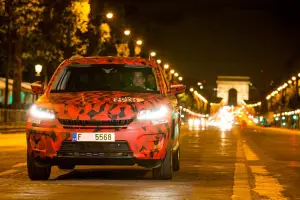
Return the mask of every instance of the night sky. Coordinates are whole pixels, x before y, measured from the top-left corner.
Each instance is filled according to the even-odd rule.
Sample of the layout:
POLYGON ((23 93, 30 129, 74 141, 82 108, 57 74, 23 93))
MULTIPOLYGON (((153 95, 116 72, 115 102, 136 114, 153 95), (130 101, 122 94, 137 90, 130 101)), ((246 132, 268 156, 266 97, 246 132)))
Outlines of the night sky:
POLYGON ((282 76, 287 61, 291 58, 297 55, 299 48, 299 24, 300 20, 299 15, 300 6, 292 1, 261 1, 257 0, 245 1, 225 1, 230 3, 222 3, 223 1, 200 1, 212 3, 198 3, 189 0, 176 3, 173 1, 142 1, 142 3, 131 3, 137 8, 136 15, 132 14, 132 18, 137 22, 147 22, 143 24, 148 26, 145 37, 150 48, 156 50, 162 59, 167 59, 184 78, 191 78, 195 80, 201 80, 206 79, 210 85, 215 84, 217 75, 237 75, 250 76, 253 84, 259 87, 264 87, 270 80, 282 76), (133 16, 138 17, 135 20, 133 16))

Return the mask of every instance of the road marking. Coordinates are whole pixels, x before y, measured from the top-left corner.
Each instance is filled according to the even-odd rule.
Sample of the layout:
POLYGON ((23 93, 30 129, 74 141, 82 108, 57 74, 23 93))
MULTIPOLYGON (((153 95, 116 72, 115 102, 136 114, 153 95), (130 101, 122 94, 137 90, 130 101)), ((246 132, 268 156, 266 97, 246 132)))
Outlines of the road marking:
POLYGON ((259 159, 259 158, 249 146, 244 142, 243 145, 244 152, 247 160, 254 161, 260 160, 259 159))
MULTIPOLYGON (((254 176, 255 182, 255 189, 254 187, 253 191, 257 192, 259 195, 264 196, 271 200, 285 200, 288 199, 284 197, 282 193, 284 189, 280 184, 277 179, 270 175, 270 173, 266 168, 265 166, 251 166, 250 164, 250 168, 254 176)), ((243 146, 245 154, 247 160, 251 161, 260 160, 260 159, 248 145, 247 145, 244 140, 243 146)))
POLYGON ((288 199, 284 197, 282 193, 284 190, 284 189, 280 184, 277 179, 270 175, 270 173, 266 170, 264 166, 250 166, 250 167, 255 179, 255 187, 256 188, 252 189, 260 195, 268 197, 268 199, 273 200, 285 200, 288 199))
POLYGON ((17 164, 11 167, 14 168, 15 168, 27 166, 27 163, 21 163, 17 164))
POLYGON ((2 176, 14 173, 18 172, 18 170, 12 169, 11 170, 3 171, 5 172, 0 172, 0 176, 2 176))
POLYGON ((249 186, 247 169, 245 163, 244 164, 245 159, 245 155, 243 149, 242 143, 240 139, 238 139, 237 144, 237 148, 236 155, 237 163, 235 164, 234 183, 233 190, 233 194, 231 198, 234 200, 241 200, 239 199, 247 200, 251 200, 250 186, 249 186))

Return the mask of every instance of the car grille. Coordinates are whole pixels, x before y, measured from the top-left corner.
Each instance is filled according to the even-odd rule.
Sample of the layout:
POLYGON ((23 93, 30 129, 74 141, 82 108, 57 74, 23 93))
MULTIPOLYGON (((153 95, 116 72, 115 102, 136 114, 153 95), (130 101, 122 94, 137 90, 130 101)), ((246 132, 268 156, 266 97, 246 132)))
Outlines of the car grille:
POLYGON ((127 157, 132 156, 132 152, 129 147, 127 142, 125 141, 111 142, 78 142, 64 141, 61 146, 58 152, 57 153, 58 156, 74 156, 103 157, 127 157))
POLYGON ((61 124, 67 126, 80 126, 82 127, 87 126, 102 127, 106 128, 105 127, 109 128, 114 127, 126 128, 134 119, 120 120, 76 120, 62 119, 58 119, 61 124))

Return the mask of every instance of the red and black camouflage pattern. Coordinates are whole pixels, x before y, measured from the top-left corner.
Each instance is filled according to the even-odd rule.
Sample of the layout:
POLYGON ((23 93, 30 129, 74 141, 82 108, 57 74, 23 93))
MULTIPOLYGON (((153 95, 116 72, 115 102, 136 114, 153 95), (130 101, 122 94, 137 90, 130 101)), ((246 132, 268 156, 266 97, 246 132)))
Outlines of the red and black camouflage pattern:
POLYGON ((56 116, 54 120, 42 120, 34 119, 30 117, 28 118, 26 135, 29 154, 35 157, 46 158, 54 158, 63 141, 72 141, 72 132, 115 132, 115 140, 126 140, 135 157, 139 159, 160 159, 164 158, 167 148, 171 141, 171 129, 174 115, 178 115, 177 111, 177 102, 174 96, 167 95, 167 88, 163 80, 161 68, 153 61, 137 58, 92 57, 88 58, 78 58, 64 61, 58 68, 50 81, 48 86, 45 92, 36 103, 37 107, 53 110, 56 116), (161 94, 147 93, 134 93, 110 91, 99 91, 68 93, 50 93, 50 89, 54 79, 60 69, 72 63, 122 64, 121 63, 140 65, 148 65, 153 67, 156 71, 157 78, 161 89, 161 94), (132 119, 132 122, 125 128, 113 127, 103 127, 99 125, 85 126, 72 125, 68 126, 62 124, 58 119, 67 120, 110 121, 117 120, 127 120, 132 119), (158 108, 166 105, 169 109, 168 115, 163 122, 136 120, 139 111, 149 109, 158 108))

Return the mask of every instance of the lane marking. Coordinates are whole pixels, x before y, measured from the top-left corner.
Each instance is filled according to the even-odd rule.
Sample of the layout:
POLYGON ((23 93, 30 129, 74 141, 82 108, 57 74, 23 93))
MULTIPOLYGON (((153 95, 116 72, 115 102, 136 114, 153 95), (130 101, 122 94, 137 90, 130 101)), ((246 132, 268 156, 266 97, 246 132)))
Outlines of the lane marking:
POLYGON ((18 172, 18 170, 14 169, 10 169, 12 170, 3 171, 5 172, 0 172, 0 176, 2 176, 14 173, 18 172))
POLYGON ((14 168, 15 168, 27 166, 27 163, 19 163, 13 166, 11 167, 14 168))
POLYGON ((231 199, 236 200, 242 200, 240 199, 247 200, 251 200, 251 195, 250 188, 248 180, 249 180, 248 175, 247 169, 245 163, 244 164, 245 159, 245 155, 243 149, 242 143, 240 139, 238 139, 237 143, 237 147, 236 156, 237 162, 235 165, 234 179, 233 194, 231 198, 231 199))
POLYGON ((245 142, 244 140, 243 146, 244 152, 247 160, 254 161, 260 160, 259 158, 254 152, 245 142))
MULTIPOLYGON (((283 195, 284 188, 283 187, 276 178, 272 176, 265 166, 251 166, 250 164, 250 168, 254 177, 255 184, 255 188, 252 190, 258 193, 259 195, 264 196, 271 200, 288 200, 283 195)), ((248 145, 247 145, 244 140, 243 146, 245 154, 247 160, 251 161, 260 160, 260 159, 248 145)))
POLYGON ((284 190, 284 189, 280 184, 277 179, 270 175, 270 173, 266 170, 265 166, 250 166, 250 167, 255 179, 255 187, 256 188, 252 189, 260 195, 268 197, 268 199, 273 200, 286 200, 288 199, 284 197, 282 193, 284 190))

